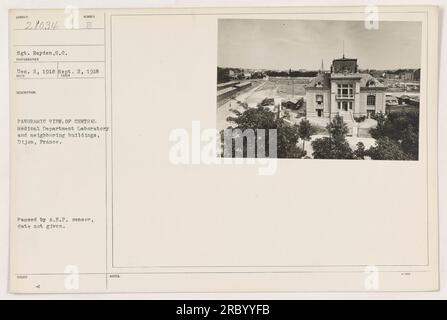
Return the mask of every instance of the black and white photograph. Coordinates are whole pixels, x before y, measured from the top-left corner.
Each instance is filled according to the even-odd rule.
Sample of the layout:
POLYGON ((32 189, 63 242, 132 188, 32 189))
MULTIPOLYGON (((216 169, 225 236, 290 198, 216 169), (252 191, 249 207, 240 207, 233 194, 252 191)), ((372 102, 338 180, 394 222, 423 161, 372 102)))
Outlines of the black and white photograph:
MULTIPOLYGON (((419 160, 419 121, 421 66, 421 23, 408 21, 381 21, 371 25, 363 21, 306 20, 219 19, 218 24, 217 109, 217 127, 219 131, 239 129, 243 130, 276 129, 277 139, 276 158, 324 159, 397 160, 419 160)), ((232 149, 231 157, 250 157, 247 141, 232 149)))

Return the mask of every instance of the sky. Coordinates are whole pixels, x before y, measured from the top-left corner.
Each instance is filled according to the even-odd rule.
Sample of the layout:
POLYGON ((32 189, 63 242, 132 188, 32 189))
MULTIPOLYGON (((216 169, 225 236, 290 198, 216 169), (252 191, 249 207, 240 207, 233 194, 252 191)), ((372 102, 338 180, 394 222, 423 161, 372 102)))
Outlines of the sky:
POLYGON ((218 21, 218 67, 235 67, 255 69, 268 69, 281 70, 296 69, 319 70, 323 59, 325 69, 328 70, 333 59, 341 58, 343 54, 343 43, 346 58, 357 58, 360 69, 379 69, 420 68, 422 26, 420 22, 389 22, 379 21, 379 29, 366 29, 363 21, 288 20, 223 19, 218 21))

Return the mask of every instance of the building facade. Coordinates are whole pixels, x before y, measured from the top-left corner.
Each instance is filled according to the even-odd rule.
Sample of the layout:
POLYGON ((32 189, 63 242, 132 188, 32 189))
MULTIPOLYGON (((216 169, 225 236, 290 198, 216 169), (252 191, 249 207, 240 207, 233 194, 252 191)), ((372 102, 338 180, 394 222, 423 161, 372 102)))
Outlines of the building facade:
POLYGON ((386 87, 375 78, 368 74, 358 72, 357 59, 351 59, 343 57, 343 58, 333 60, 330 72, 320 71, 316 77, 311 80, 305 88, 306 92, 306 113, 308 117, 322 117, 331 118, 338 114, 342 116, 347 120, 362 116, 370 117, 376 113, 385 112, 386 104, 386 87))

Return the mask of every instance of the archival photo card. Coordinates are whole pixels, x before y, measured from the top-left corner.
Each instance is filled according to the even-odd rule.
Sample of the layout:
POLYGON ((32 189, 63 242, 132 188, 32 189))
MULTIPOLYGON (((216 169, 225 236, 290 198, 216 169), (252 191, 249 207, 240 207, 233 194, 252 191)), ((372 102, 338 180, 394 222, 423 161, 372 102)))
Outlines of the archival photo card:
POLYGON ((434 7, 373 6, 369 7, 304 7, 128 9, 10 10, 10 88, 11 202, 10 291, 15 293, 172 292, 426 291, 438 290, 437 141, 438 71, 438 9, 434 7))

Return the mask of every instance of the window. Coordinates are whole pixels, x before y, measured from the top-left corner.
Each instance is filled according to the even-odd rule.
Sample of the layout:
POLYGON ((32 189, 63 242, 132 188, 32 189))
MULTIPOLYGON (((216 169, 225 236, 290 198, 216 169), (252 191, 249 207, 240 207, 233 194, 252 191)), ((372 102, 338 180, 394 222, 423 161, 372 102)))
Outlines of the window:
POLYGON ((351 101, 338 101, 337 104, 338 110, 341 111, 348 112, 346 111, 351 111, 353 108, 353 102, 351 101))
POLYGON ((318 117, 322 117, 322 110, 317 110, 317 113, 318 117))
POLYGON ((368 95, 367 98, 367 105, 370 106, 375 106, 376 104, 376 99, 375 95, 368 95))
POLYGON ((338 84, 337 91, 338 96, 345 97, 352 97, 353 95, 353 84, 338 84))
POLYGON ((316 95, 316 100, 317 106, 318 106, 322 107, 323 105, 323 95, 316 95))

